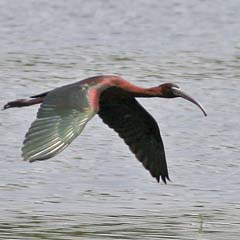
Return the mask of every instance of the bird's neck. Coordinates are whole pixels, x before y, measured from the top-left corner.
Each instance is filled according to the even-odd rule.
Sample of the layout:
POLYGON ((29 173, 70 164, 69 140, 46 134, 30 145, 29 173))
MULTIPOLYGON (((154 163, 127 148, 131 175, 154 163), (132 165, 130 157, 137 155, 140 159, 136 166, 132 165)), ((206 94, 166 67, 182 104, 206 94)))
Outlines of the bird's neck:
MULTIPOLYGON (((135 86, 129 89, 130 94, 134 97, 150 98, 155 97, 164 97, 163 90, 160 86, 158 87, 147 88, 143 88, 135 86)), ((128 91, 127 88, 126 91, 128 91)))
POLYGON ((158 87, 154 87, 145 89, 146 93, 145 97, 164 97, 164 93, 163 89, 164 90, 161 86, 156 86, 158 87))
POLYGON ((124 92, 134 97, 141 97, 145 98, 154 97, 164 97, 163 92, 163 90, 161 86, 149 88, 145 88, 139 87, 124 80, 119 81, 114 79, 114 81, 111 81, 108 85, 108 87, 113 86, 121 88, 124 92))

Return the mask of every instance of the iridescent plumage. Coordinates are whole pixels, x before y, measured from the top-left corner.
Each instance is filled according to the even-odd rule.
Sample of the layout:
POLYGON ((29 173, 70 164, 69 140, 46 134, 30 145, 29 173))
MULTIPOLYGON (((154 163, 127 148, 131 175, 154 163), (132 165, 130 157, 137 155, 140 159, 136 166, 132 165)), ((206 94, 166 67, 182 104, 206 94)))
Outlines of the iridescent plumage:
POLYGON ((67 147, 82 131, 89 120, 97 113, 108 126, 116 131, 129 147, 136 157, 158 182, 161 178, 166 184, 166 179, 169 179, 167 166, 163 144, 158 126, 154 119, 139 103, 136 99, 138 97, 163 97, 167 98, 182 97, 196 104, 203 112, 206 115, 205 111, 199 103, 179 89, 177 85, 169 83, 151 88, 142 88, 132 84, 117 76, 96 76, 75 83, 60 87, 48 92, 33 96, 32 99, 21 99, 7 103, 3 109, 18 107, 28 106, 41 103, 36 119, 31 125, 26 135, 23 143, 22 154, 24 160, 32 162, 35 161, 48 159, 56 155, 67 147))

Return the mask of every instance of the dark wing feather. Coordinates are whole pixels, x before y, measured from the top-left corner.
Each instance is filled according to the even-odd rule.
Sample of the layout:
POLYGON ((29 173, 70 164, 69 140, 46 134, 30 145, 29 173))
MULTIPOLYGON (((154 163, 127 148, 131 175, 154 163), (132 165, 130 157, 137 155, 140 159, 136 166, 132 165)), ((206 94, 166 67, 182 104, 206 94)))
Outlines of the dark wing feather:
POLYGON ((169 179, 163 143, 161 138, 159 129, 157 124, 153 117, 140 105, 134 97, 131 97, 113 88, 114 89, 107 90, 101 95, 99 103, 100 107, 98 114, 109 127, 114 129, 129 147, 136 157, 159 183, 160 177, 166 184, 166 179, 169 179))
POLYGON ((29 97, 32 98, 39 98, 46 97, 49 92, 45 92, 40 94, 39 94, 29 97))

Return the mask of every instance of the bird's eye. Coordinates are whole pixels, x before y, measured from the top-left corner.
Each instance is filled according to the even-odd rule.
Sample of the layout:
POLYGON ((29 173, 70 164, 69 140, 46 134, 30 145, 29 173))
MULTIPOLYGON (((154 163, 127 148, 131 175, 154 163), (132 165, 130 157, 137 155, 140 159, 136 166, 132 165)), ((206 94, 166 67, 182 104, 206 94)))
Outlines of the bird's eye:
POLYGON ((171 87, 173 87, 179 89, 180 87, 176 84, 173 83, 171 87))

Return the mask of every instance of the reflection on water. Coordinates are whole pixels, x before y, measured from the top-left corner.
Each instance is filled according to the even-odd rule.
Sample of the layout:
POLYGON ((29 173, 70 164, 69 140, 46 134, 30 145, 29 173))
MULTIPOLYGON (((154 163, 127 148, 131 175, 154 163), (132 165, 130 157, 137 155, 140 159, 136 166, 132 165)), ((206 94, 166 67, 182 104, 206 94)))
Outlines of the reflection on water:
POLYGON ((208 112, 208 117, 204 118, 195 107, 183 100, 145 99, 140 101, 159 123, 167 154, 171 182, 167 185, 157 183, 132 155, 120 138, 97 117, 90 121, 82 135, 67 149, 52 160, 31 164, 20 161, 20 151, 23 137, 36 113, 37 107, 18 109, 0 112, 0 177, 0 239, 187 239, 239 239, 240 232, 239 128, 240 27, 239 1, 231 0, 220 4, 216 1, 120 1, 50 1, 4 1, 0 1, 0 45, 0 73, 1 105, 10 100, 36 94, 93 75, 111 73, 118 74, 141 86, 154 86, 167 81, 175 82, 201 102, 208 112))

